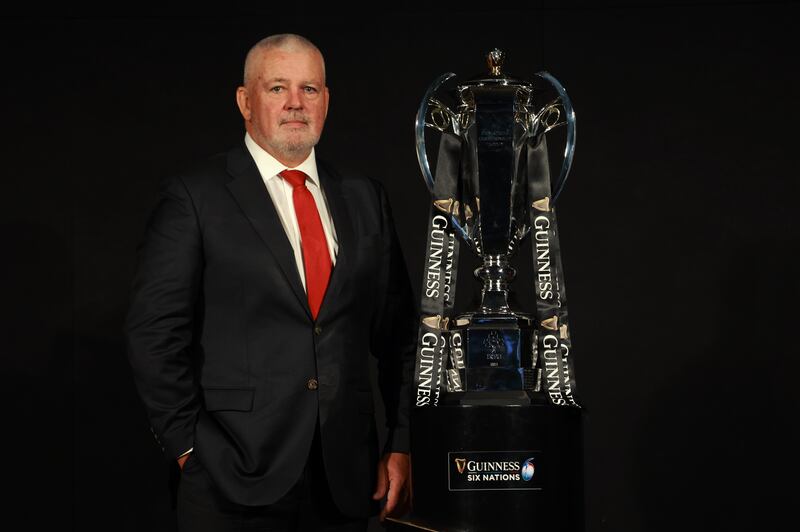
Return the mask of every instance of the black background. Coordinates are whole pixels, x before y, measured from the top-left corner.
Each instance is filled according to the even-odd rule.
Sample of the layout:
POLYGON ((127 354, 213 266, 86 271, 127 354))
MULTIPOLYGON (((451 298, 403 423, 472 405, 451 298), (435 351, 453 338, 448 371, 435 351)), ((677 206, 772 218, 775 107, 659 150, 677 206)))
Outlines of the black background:
MULTIPOLYGON (((6 330, 2 340, 4 404, 3 454, 7 517, 21 516, 28 529, 171 531, 171 516, 164 463, 134 389, 121 333, 136 249, 161 178, 204 156, 229 148, 244 136, 234 98, 247 48, 262 37, 276 32, 300 32, 325 53, 332 106, 317 155, 336 164, 360 168, 387 187, 415 291, 421 284, 428 196, 414 156, 413 118, 423 93, 435 76, 450 70, 465 78, 483 71, 485 52, 497 45, 508 53, 507 70, 523 78, 546 68, 565 84, 579 117, 577 151, 572 174, 558 205, 579 391, 586 408, 585 440, 587 531, 766 530, 796 514, 797 370, 798 225, 795 220, 797 198, 797 7, 791 3, 673 2, 645 6, 607 2, 538 2, 536 9, 455 13, 433 9, 376 13, 312 12, 307 5, 292 12, 129 18, 19 18, 0 21, 2 66, 2 272, 6 330)), ((532 309, 524 281, 530 256, 526 248, 518 257, 518 304, 532 309)), ((466 308, 475 286, 465 257, 459 287, 466 308)))

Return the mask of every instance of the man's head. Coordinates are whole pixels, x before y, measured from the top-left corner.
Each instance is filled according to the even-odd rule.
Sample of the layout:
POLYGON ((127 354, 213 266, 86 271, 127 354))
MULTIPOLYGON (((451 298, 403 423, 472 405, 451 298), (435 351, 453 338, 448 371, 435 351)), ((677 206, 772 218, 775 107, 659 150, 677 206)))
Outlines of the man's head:
POLYGON ((252 47, 246 57, 243 86, 236 90, 237 103, 244 118, 247 131, 258 144, 277 159, 288 166, 296 166, 304 160, 319 140, 328 110, 329 93, 325 83, 325 68, 322 54, 311 42, 298 35, 282 34, 265 38, 252 47))

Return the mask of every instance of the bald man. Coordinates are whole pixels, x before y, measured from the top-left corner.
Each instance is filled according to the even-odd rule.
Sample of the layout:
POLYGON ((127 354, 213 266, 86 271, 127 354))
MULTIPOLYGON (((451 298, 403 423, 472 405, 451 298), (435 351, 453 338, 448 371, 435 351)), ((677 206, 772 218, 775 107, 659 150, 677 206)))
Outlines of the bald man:
POLYGON ((156 439, 182 470, 178 498, 178 524, 181 531, 294 530, 363 531, 383 498, 387 499, 380 516, 403 510, 409 498, 409 403, 417 321, 408 278, 385 192, 376 180, 338 172, 317 158, 314 149, 322 132, 330 100, 322 54, 311 42, 297 35, 285 34, 264 38, 247 53, 243 85, 235 92, 246 130, 244 143, 164 182, 141 247, 126 325, 129 359, 156 439), (378 450, 368 356, 377 357, 380 386, 389 436, 381 455, 378 450))

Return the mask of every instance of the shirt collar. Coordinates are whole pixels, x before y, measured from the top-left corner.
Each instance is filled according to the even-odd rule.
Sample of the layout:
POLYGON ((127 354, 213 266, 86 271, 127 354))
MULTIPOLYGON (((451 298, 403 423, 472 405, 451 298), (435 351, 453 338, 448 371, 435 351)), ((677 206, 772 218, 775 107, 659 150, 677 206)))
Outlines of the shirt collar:
MULTIPOLYGON (((265 182, 275 178, 281 178, 277 175, 288 167, 279 161, 256 143, 247 132, 245 135, 245 145, 253 158, 260 173, 265 182)), ((314 147, 307 158, 299 165, 291 169, 303 171, 308 177, 308 181, 319 187, 319 179, 318 175, 314 147)))

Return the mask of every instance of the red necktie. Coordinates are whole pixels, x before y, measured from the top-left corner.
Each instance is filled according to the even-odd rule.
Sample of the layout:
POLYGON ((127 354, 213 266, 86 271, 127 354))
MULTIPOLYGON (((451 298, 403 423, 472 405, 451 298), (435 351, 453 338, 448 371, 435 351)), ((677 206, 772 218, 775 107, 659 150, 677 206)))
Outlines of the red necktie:
POLYGON ((332 265, 327 242, 317 207, 314 198, 305 183, 308 176, 300 170, 283 170, 279 175, 293 187, 293 202, 300 233, 308 302, 313 318, 316 319, 329 281, 332 265))

